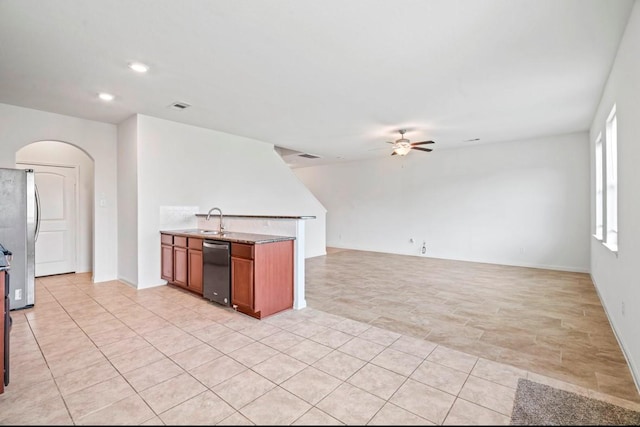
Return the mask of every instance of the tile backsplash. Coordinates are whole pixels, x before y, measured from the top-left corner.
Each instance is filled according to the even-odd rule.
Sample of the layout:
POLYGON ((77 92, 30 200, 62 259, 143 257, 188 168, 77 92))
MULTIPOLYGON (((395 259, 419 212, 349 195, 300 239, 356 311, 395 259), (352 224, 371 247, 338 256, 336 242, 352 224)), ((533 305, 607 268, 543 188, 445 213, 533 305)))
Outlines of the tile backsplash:
POLYGON ((160 206, 159 221, 160 230, 196 228, 197 226, 197 219, 195 215, 200 211, 199 206, 160 206))

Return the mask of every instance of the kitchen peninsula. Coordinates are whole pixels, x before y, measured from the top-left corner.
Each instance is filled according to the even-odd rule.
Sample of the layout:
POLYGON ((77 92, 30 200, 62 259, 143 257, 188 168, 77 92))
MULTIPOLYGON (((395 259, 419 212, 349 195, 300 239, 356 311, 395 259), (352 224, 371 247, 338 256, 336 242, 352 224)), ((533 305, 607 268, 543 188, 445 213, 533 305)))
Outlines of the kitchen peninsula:
MULTIPOLYGON (((316 216, 258 215, 233 215, 225 213, 224 218, 225 231, 240 231, 250 233, 291 236, 295 237, 294 246, 294 309, 301 309, 306 307, 305 290, 305 275, 306 221, 316 219, 316 216)), ((206 221, 207 214, 195 214, 198 229, 216 229, 216 217, 211 217, 210 221, 206 221)))
POLYGON ((294 249, 293 242, 296 238, 289 236, 279 236, 237 232, 219 232, 214 230, 194 229, 161 231, 161 250, 162 278, 169 283, 210 299, 213 290, 206 288, 216 282, 224 281, 220 294, 228 293, 229 301, 215 301, 231 306, 239 311, 259 319, 293 307, 294 249), (222 270, 223 278, 206 276, 219 273, 202 266, 207 266, 207 247, 213 244, 227 248, 217 256, 216 262, 231 262, 222 270), (225 242, 230 244, 219 245, 225 242))
MULTIPOLYGON (((233 236, 229 233, 254 234, 294 238, 293 243, 293 309, 298 310, 306 307, 305 292, 305 223, 317 217, 309 215, 244 215, 224 214, 224 230, 228 236, 233 236)), ((196 213, 200 210, 195 206, 195 213, 192 207, 174 206, 163 207, 161 214, 162 218, 163 230, 170 232, 187 229, 193 230, 220 231, 219 214, 196 213)), ((198 252, 192 252, 192 261, 197 263, 198 252)), ((216 239, 215 235, 202 234, 203 238, 216 239)))

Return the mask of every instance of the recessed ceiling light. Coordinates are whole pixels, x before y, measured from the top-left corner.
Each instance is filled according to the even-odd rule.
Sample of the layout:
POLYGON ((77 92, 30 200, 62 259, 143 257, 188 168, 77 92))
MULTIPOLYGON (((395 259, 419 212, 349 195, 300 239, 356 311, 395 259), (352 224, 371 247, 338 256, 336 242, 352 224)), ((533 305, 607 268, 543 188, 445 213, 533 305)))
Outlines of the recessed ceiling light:
POLYGON ((99 98, 105 101, 111 101, 114 99, 114 95, 107 93, 101 93, 97 96, 99 96, 99 98))
POLYGON ((147 65, 140 63, 135 62, 129 64, 129 68, 139 73, 145 73, 147 72, 149 68, 147 65))

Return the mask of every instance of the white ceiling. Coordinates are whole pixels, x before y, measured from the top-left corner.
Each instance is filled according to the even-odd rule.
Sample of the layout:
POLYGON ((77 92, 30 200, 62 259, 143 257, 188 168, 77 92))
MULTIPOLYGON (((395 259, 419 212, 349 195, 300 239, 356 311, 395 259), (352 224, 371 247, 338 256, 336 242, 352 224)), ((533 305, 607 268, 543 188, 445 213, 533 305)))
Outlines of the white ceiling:
POLYGON ((321 156, 313 161, 291 154, 285 158, 303 165, 389 155, 391 146, 384 142, 398 139, 398 128, 407 128, 410 141, 435 140, 434 150, 471 144, 465 140, 480 138, 479 143, 514 140, 587 130, 597 106, 634 0, 246 0, 54 0, 0 0, 0 102, 117 124, 135 112, 258 139, 293 150, 321 156), (146 75, 135 74, 126 65, 137 60, 152 67, 146 75), (95 97, 102 90, 116 95, 110 104, 95 97), (192 106, 180 112, 169 106, 178 100, 192 106))

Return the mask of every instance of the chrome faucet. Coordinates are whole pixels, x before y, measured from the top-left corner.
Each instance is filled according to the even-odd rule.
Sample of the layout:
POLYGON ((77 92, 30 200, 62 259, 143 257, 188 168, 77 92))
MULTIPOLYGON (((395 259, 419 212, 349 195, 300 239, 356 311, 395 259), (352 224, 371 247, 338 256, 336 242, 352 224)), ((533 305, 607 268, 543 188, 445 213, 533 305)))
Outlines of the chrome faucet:
POLYGON ((217 207, 215 207, 210 209, 207 215, 206 220, 209 221, 211 216, 212 211, 217 210, 219 213, 220 218, 219 229, 219 234, 222 234, 224 229, 223 224, 223 215, 221 209, 217 207))

